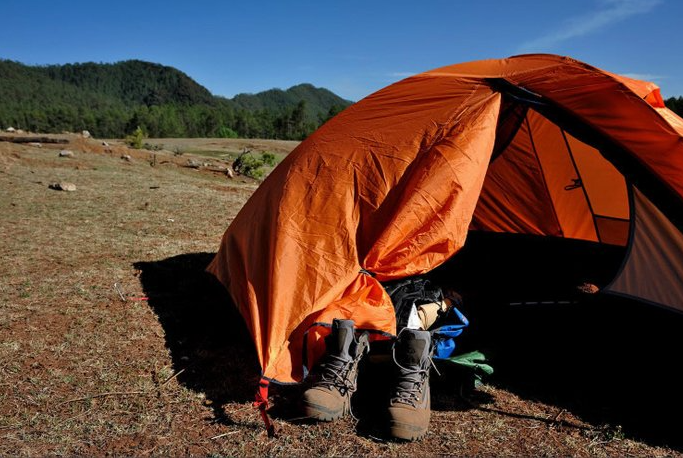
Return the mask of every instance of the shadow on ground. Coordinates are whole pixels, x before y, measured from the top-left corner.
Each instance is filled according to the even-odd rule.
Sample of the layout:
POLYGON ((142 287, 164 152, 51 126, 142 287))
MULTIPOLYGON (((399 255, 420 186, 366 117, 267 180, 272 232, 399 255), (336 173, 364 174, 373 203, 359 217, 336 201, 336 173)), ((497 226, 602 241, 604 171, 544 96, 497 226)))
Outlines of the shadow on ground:
MULTIPOLYGON (((594 425, 609 425, 610 431, 653 444, 683 450, 683 440, 676 419, 683 409, 683 375, 678 367, 683 348, 683 316, 661 309, 614 297, 572 297, 573 304, 509 306, 505 300, 531 294, 540 295, 558 290, 549 277, 566 279, 562 270, 557 271, 542 263, 530 274, 514 255, 515 261, 501 267, 493 258, 483 258, 483 266, 467 260, 467 272, 449 267, 438 274, 442 283, 452 282, 463 294, 466 301, 464 309, 472 324, 460 339, 461 350, 484 350, 496 371, 490 382, 523 397, 564 408, 594 425), (525 283, 531 288, 518 288, 525 283)), ((134 266, 141 270, 141 280, 150 305, 164 329, 175 372, 183 370, 177 380, 190 389, 205 394, 215 408, 215 421, 232 424, 222 407, 227 402, 247 402, 252 400, 260 372, 252 341, 240 316, 223 286, 204 270, 213 257, 212 253, 191 253, 153 262, 138 262, 134 266)), ((386 423, 378 413, 385 411, 389 372, 380 357, 370 369, 362 372, 357 395, 354 399, 354 413, 359 419, 358 432, 368 437, 383 437, 379 425, 386 423)), ((432 380, 433 410, 490 409, 490 399, 478 395, 462 397, 457 383, 446 377, 432 380)), ((303 386, 274 387, 275 404, 271 412, 273 417, 291 421, 302 421, 297 403, 303 386)), ((525 416, 518 412, 498 412, 502 415, 525 416)), ((584 279, 570 278, 571 285, 584 279)))
POLYGON ((607 425, 615 434, 681 450, 683 445, 678 418, 683 407, 683 374, 678 366, 683 352, 683 315, 639 302, 604 294, 592 295, 577 293, 576 286, 586 281, 603 286, 618 270, 623 254, 621 247, 597 247, 582 242, 542 241, 540 246, 533 238, 514 237, 512 244, 494 234, 468 239, 468 246, 435 274, 440 283, 451 284, 465 297, 464 311, 472 323, 460 341, 465 348, 484 350, 496 372, 489 381, 527 399, 536 400, 565 409, 594 425, 607 425), (521 301, 537 301, 537 304, 509 305, 521 301), (561 300, 571 303, 551 302, 561 300))
POLYGON ((190 389, 204 394, 214 408, 215 421, 229 424, 233 421, 225 415, 222 406, 228 402, 246 402, 252 400, 260 375, 260 370, 252 341, 241 316, 234 305, 228 292, 213 276, 204 271, 213 257, 213 253, 189 253, 153 262, 138 262, 133 265, 141 271, 140 279, 149 304, 157 316, 165 332, 166 345, 169 349, 175 372, 183 371, 177 377, 178 382, 190 389))
POLYGON ((496 371, 492 382, 523 397, 564 408, 596 426, 605 425, 616 433, 653 444, 683 449, 678 418, 683 407, 683 377, 678 366, 683 348, 680 337, 683 319, 673 313, 620 299, 605 297, 568 306, 532 307, 501 307, 491 316, 475 319, 483 329, 472 336, 472 344, 484 349, 496 371))

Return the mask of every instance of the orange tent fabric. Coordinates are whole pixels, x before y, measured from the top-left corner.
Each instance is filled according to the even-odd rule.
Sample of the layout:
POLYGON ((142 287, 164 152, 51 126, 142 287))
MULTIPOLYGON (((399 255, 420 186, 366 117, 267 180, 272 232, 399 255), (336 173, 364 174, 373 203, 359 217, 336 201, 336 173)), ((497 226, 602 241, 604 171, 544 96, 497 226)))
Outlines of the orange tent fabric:
MULTIPOLYGON (((676 199, 683 198, 683 145, 680 118, 665 109, 658 89, 652 84, 617 76, 569 58, 550 55, 530 55, 449 66, 410 77, 377 92, 346 109, 303 142, 264 181, 228 228, 215 258, 208 269, 229 289, 254 339, 264 377, 283 382, 301 381, 304 335, 314 322, 331 322, 333 317, 355 319, 356 326, 395 334, 394 309, 380 282, 428 272, 448 259, 463 246, 469 229, 527 233, 626 244, 629 214, 627 187, 622 174, 596 150, 556 124, 531 104, 523 109, 497 82, 529 94, 616 147, 615 155, 626 156, 659 180, 676 199)), ((310 354, 319 354, 321 342, 313 338, 310 354)))

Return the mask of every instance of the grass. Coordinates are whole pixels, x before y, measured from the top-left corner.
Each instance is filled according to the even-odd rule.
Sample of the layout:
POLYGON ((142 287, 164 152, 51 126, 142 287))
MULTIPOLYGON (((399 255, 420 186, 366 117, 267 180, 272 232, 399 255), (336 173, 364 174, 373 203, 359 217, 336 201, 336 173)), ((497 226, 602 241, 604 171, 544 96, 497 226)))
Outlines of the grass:
POLYGON ((495 385, 485 385, 475 399, 463 399, 447 386, 435 387, 433 420, 425 441, 411 444, 393 443, 373 435, 373 424, 368 428, 350 418, 331 424, 310 424, 294 419, 295 389, 273 390, 278 439, 267 439, 260 418, 250 405, 259 371, 250 339, 225 290, 203 271, 218 246, 223 232, 259 183, 241 178, 236 180, 163 162, 174 154, 159 153, 159 165, 151 168, 148 153, 116 149, 108 154, 94 142, 73 141, 74 158, 57 158, 57 150, 0 143, 0 228, 2 232, 0 280, 0 455, 19 456, 70 455, 392 455, 478 455, 667 456, 679 454, 678 450, 638 440, 615 425, 588 422, 570 410, 522 396, 495 385), (74 182, 77 192, 61 192, 48 189, 48 183, 59 180, 74 182), (124 151, 134 157, 130 163, 119 159, 124 151), (113 286, 118 283, 125 302, 113 286))

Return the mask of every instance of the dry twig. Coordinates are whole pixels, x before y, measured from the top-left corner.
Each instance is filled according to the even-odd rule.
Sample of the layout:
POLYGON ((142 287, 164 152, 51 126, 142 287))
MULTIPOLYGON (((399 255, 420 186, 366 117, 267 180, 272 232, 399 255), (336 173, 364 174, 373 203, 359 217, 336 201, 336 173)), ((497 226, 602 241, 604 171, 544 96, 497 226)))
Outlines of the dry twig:
POLYGON ((159 387, 160 388, 164 387, 167 384, 172 380, 176 378, 185 371, 186 368, 184 368, 178 371, 174 374, 167 378, 159 387))
POLYGON ((238 433, 240 431, 232 431, 230 432, 229 432, 217 435, 210 438, 210 440, 213 440, 230 435, 238 433))
POLYGON ((140 395, 144 395, 149 394, 149 391, 121 391, 117 392, 107 392, 76 398, 71 399, 63 402, 57 405, 61 405, 81 401, 88 400, 96 398, 112 396, 117 396, 140 395))

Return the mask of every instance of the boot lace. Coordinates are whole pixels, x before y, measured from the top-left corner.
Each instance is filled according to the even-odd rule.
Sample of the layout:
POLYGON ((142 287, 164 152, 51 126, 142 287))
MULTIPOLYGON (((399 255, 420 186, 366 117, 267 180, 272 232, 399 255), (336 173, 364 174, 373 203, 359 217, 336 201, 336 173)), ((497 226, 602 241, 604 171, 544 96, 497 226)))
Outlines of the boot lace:
POLYGON ((392 353, 394 363, 398 366, 399 370, 398 382, 393 396, 391 401, 410 405, 414 407, 421 401, 420 397, 423 392, 423 386, 428 377, 429 365, 416 365, 408 367, 402 366, 396 358, 395 348, 392 353))
POLYGON ((355 377, 349 377, 349 373, 357 359, 352 359, 348 360, 335 355, 327 355, 319 367, 319 377, 315 385, 320 386, 334 387, 339 390, 341 394, 352 393, 357 389, 355 377))

